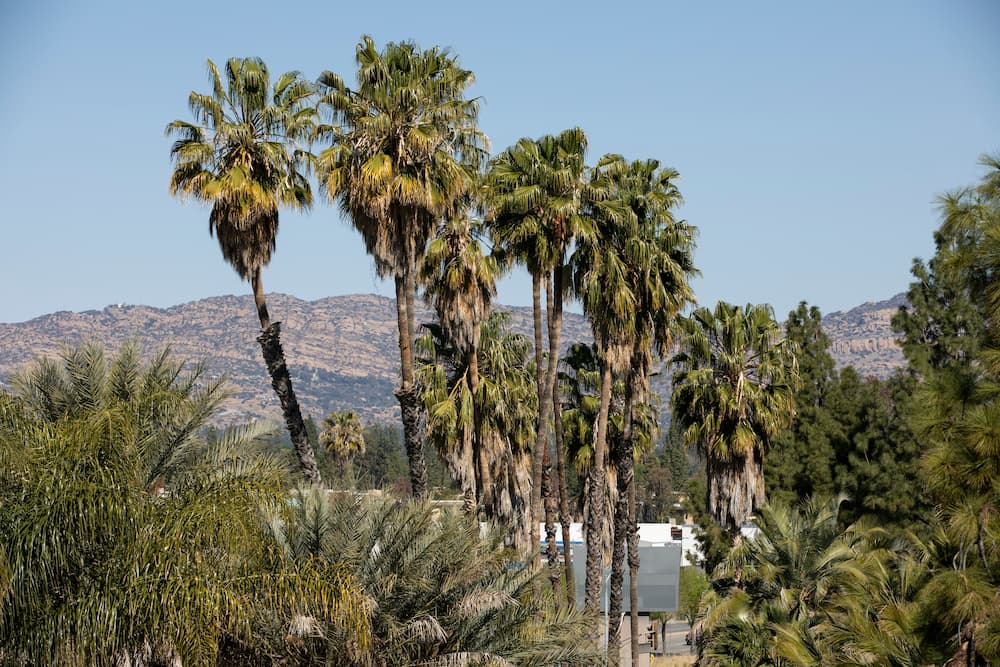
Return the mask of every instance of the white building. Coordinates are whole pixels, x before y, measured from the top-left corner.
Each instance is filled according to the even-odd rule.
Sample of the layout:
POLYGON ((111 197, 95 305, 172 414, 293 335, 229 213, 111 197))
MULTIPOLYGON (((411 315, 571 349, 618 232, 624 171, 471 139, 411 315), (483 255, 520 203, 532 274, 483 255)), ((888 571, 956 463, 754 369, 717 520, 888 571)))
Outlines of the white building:
MULTIPOLYGON (((697 565, 702 557, 700 547, 695 537, 694 531, 696 526, 689 524, 639 523, 638 528, 640 546, 663 546, 669 543, 680 543, 682 555, 681 566, 697 565)), ((570 544, 580 548, 574 548, 573 555, 583 555, 582 549, 585 545, 582 523, 571 523, 570 528, 570 544)), ((545 524, 540 524, 540 536, 543 556, 546 539, 545 524)), ((556 524, 556 540, 562 550, 563 544, 561 526, 556 524)))

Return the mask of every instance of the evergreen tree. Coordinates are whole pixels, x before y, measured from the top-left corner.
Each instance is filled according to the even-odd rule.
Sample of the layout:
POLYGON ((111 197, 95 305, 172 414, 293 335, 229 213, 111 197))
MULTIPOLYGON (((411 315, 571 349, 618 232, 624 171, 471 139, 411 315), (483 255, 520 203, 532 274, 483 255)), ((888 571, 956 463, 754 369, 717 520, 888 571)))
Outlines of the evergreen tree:
POLYGON ((358 489, 382 489, 391 488, 399 482, 405 482, 408 472, 406 455, 400 428, 377 423, 367 425, 362 433, 367 447, 355 460, 358 489))
POLYGON ((910 396, 914 389, 914 380, 902 374, 883 382, 875 378, 862 378, 850 367, 841 372, 839 380, 830 397, 830 410, 841 424, 837 433, 833 478, 835 490, 849 497, 841 516, 843 522, 850 523, 865 515, 874 516, 881 526, 923 531, 932 514, 932 508, 923 490, 924 485, 919 472, 920 444, 908 425, 908 410, 920 408, 918 403, 911 406, 910 396))
MULTIPOLYGON (((949 664, 988 664, 1000 660, 1000 540, 1000 400, 1000 353, 997 348, 1000 259, 1000 158, 985 156, 981 163, 990 169, 978 185, 939 197, 943 221, 935 236, 937 252, 928 264, 933 282, 947 286, 957 304, 970 306, 946 315, 938 335, 927 343, 936 356, 910 358, 924 381, 916 392, 912 423, 926 450, 922 463, 926 483, 937 505, 944 529, 938 570, 928 587, 926 612, 953 631, 952 639, 957 650, 949 664), (942 357, 945 363, 932 363, 942 357)), ((919 302, 912 317, 899 316, 902 324, 935 319, 938 303, 921 311, 919 302)))
POLYGON ((958 243, 957 239, 949 238, 940 230, 935 233, 936 256, 926 263, 915 258, 911 271, 915 279, 907 290, 907 302, 892 319, 893 330, 900 336, 899 341, 911 371, 924 375, 948 367, 967 366, 976 355, 982 344, 981 336, 984 329, 985 301, 976 299, 961 278, 941 270, 946 257, 958 243))
POLYGON ((770 496, 777 501, 792 505, 810 496, 843 493, 848 498, 841 512, 842 526, 866 515, 873 515, 882 525, 912 528, 926 525, 932 510, 922 493, 918 462, 920 453, 917 441, 906 423, 914 384, 913 378, 902 374, 887 381, 861 377, 851 366, 836 372, 829 350, 829 339, 821 328, 821 313, 803 302, 789 314, 785 334, 799 347, 799 382, 795 392, 797 414, 790 428, 781 433, 765 462, 765 470, 770 496))
POLYGON ((834 492, 833 475, 834 447, 840 427, 828 406, 829 396, 837 379, 834 361, 829 352, 829 337, 822 331, 820 310, 801 301, 796 310, 790 312, 785 326, 786 336, 798 347, 799 383, 795 389, 796 418, 790 429, 782 431, 775 440, 772 450, 765 459, 765 473, 771 499, 790 505, 814 494, 830 495, 834 492))

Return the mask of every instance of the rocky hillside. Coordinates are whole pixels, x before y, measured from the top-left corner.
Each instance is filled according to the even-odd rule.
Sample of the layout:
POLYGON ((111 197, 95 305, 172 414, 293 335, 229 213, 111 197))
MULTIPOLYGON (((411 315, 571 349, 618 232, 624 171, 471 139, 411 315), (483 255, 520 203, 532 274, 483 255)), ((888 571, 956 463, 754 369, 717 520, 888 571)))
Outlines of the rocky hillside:
POLYGON ((845 312, 830 313, 823 318, 824 329, 831 339, 831 353, 839 366, 853 365, 861 374, 884 378, 892 374, 894 370, 904 365, 905 361, 890 325, 891 318, 906 301, 905 294, 901 293, 885 301, 866 303, 845 312))
MULTIPOLYGON (((7 384, 13 371, 37 356, 54 356, 65 346, 88 340, 100 340, 111 350, 129 339, 138 340, 147 351, 169 345, 175 354, 194 360, 205 360, 211 377, 227 376, 235 392, 220 418, 227 422, 253 417, 280 418, 280 408, 270 386, 255 336, 259 330, 251 296, 218 296, 165 309, 136 305, 109 306, 100 311, 58 312, 21 323, 0 325, 0 383, 7 384)), ((353 295, 306 301, 278 293, 268 296, 271 318, 282 321, 282 339, 296 392, 305 411, 318 419, 333 409, 358 411, 364 420, 387 420, 398 410, 392 391, 398 376, 398 343, 394 302, 390 299, 371 295, 353 295)), ((564 338, 571 342, 589 337, 589 329, 582 317, 567 313, 564 338)), ((512 308, 513 329, 531 335, 531 308, 512 308)), ((432 311, 425 308, 418 313, 418 321, 432 321, 432 311)))
MULTIPOLYGON (((164 309, 130 305, 110 306, 100 311, 54 313, 21 323, 0 325, 0 383, 7 384, 12 372, 36 356, 56 355, 62 347, 86 340, 100 340, 111 350, 129 339, 136 339, 149 351, 169 345, 176 354, 195 360, 205 360, 210 376, 227 376, 235 392, 221 417, 226 423, 252 417, 279 418, 280 412, 256 344, 257 323, 251 296, 219 296, 164 309)), ((310 302, 279 294, 268 296, 272 317, 283 322, 283 340, 295 387, 306 412, 319 419, 330 410, 354 409, 366 420, 390 420, 397 409, 392 391, 397 379, 398 357, 395 309, 391 299, 369 295, 338 296, 310 302)), ((888 323, 903 295, 888 301, 870 304, 824 318, 838 364, 852 364, 866 374, 884 376, 903 363, 888 323)), ((564 344, 590 339, 589 327, 582 316, 566 312, 563 337, 564 344)), ((513 329, 531 336, 531 308, 511 308, 513 329)), ((666 399, 670 378, 666 374, 656 377, 654 386, 666 399)), ((417 320, 431 321, 432 312, 424 308, 417 320)))

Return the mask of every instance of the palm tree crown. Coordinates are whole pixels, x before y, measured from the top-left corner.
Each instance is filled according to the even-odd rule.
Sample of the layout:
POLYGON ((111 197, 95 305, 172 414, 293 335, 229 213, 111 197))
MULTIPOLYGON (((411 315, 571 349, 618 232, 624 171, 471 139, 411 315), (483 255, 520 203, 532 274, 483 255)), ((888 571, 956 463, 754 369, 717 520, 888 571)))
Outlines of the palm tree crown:
POLYGON ((268 264, 275 247, 279 205, 306 210, 312 203, 311 189, 300 168, 304 154, 293 149, 289 142, 307 133, 313 125, 314 112, 309 102, 313 94, 312 86, 299 78, 298 72, 288 72, 279 76, 272 89, 266 64, 255 58, 231 58, 225 65, 225 83, 216 65, 209 59, 208 69, 213 89, 210 95, 191 92, 188 105, 196 119, 195 123, 178 120, 167 125, 167 135, 178 137, 170 151, 176 165, 170 181, 171 194, 194 197, 211 204, 210 231, 217 237, 224 257, 244 280, 252 280, 261 267, 268 264))
POLYGON ((499 254, 505 261, 515 260, 523 262, 532 274, 549 272, 560 262, 574 237, 592 233, 593 225, 584 213, 586 204, 603 197, 603 193, 589 182, 584 158, 587 148, 587 139, 581 128, 571 128, 557 135, 547 135, 535 140, 523 138, 492 161, 487 181, 488 196, 491 212, 491 233, 499 254))
POLYGON ((389 43, 380 53, 367 35, 357 47, 357 89, 349 88, 337 74, 327 71, 318 78, 322 95, 320 107, 328 111, 334 124, 319 127, 319 135, 332 143, 318 158, 320 180, 327 195, 338 200, 341 208, 362 235, 380 276, 398 275, 412 267, 410 253, 421 255, 436 221, 451 211, 457 200, 472 189, 474 173, 485 155, 486 139, 477 128, 478 101, 462 97, 475 80, 471 71, 460 68, 453 54, 438 48, 422 51, 413 42, 389 43))
POLYGON ((797 376, 793 344, 780 338, 780 330, 768 306, 750 305, 744 308, 719 301, 714 311, 703 307, 679 321, 681 334, 680 351, 671 361, 680 368, 674 378, 673 409, 686 430, 685 438, 689 444, 697 444, 706 461, 707 470, 709 509, 721 525, 734 534, 765 499, 764 484, 761 467, 764 453, 772 439, 794 416, 792 384, 797 376))
POLYGON ((429 245, 422 272, 426 285, 426 297, 434 307, 445 333, 462 354, 467 354, 478 346, 480 325, 488 318, 493 298, 496 294, 496 281, 498 270, 495 258, 483 253, 478 238, 479 225, 466 216, 456 216, 439 223, 437 235, 429 245))

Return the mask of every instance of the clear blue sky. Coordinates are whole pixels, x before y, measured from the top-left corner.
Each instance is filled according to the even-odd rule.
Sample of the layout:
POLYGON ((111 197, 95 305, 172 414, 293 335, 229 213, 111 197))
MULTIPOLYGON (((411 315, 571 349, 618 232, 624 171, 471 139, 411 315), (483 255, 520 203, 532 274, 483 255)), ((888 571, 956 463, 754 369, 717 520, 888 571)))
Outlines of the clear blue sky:
MULTIPOLYGON (((912 257, 931 255, 937 193, 978 180, 977 157, 1000 149, 1000 5, 996 1, 778 2, 459 2, 281 3, 269 2, 40 2, 0 3, 0 61, 4 72, 0 108, 0 192, 3 250, 0 266, 0 321, 19 322, 54 310, 83 310, 120 302, 167 306, 213 295, 248 292, 208 236, 207 207, 173 200, 166 191, 171 166, 163 127, 174 118, 190 119, 186 103, 189 90, 209 91, 204 61, 251 55, 263 57, 274 73, 296 68, 310 79, 330 68, 353 80, 353 47, 368 32, 380 43, 407 39, 450 47, 478 77, 474 93, 482 97, 481 125, 497 152, 523 136, 533 137, 579 124, 589 135, 592 162, 605 152, 659 159, 682 173, 683 217, 700 228, 698 301, 770 302, 781 319, 801 299, 828 312, 891 296, 907 287, 912 257)), ((393 292, 377 281, 360 239, 332 208, 321 203, 305 216, 282 214, 277 253, 265 275, 265 288, 311 299, 347 293, 393 292)), ((503 303, 529 303, 529 280, 515 274, 500 287, 503 303)))

